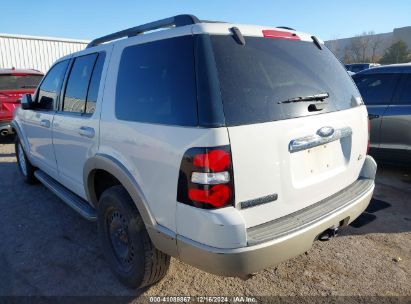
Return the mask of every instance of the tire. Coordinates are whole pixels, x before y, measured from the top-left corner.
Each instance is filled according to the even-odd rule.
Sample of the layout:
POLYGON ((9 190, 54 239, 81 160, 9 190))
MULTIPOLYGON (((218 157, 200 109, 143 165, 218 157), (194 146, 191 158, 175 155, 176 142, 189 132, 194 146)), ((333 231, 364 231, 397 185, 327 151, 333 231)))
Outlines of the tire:
POLYGON ((152 243, 147 232, 143 221, 133 201, 125 189, 121 186, 113 186, 103 192, 99 200, 98 211, 98 226, 99 236, 103 251, 109 266, 120 282, 131 288, 141 288, 154 284, 164 277, 169 267, 171 257, 156 249, 152 243))
POLYGON ((34 175, 36 168, 32 165, 28 159, 21 143, 18 136, 16 136, 15 141, 15 152, 17 160, 18 167, 20 172, 23 177, 24 181, 29 184, 33 184, 37 182, 37 180, 34 175))

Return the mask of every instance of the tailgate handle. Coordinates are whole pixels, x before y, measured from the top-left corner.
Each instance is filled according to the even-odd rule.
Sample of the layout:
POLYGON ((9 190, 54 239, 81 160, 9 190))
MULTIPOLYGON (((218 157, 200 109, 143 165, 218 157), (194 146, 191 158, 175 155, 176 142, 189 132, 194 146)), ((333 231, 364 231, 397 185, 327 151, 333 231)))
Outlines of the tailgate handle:
POLYGON ((312 148, 318 146, 326 144, 330 142, 338 140, 352 135, 352 130, 350 127, 346 127, 338 129, 334 129, 330 127, 324 127, 319 129, 315 135, 311 135, 291 140, 289 144, 289 152, 292 153, 312 148))

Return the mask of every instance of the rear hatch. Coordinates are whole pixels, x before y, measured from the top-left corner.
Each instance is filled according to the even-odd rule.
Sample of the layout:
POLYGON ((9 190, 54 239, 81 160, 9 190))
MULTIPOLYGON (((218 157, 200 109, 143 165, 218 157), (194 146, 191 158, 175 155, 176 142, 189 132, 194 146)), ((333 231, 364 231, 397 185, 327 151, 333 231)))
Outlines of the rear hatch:
POLYGON ((299 210, 317 202, 343 189, 357 179, 365 157, 367 145, 367 114, 355 85, 341 64, 323 44, 321 49, 313 40, 303 41, 296 39, 280 39, 260 37, 246 37, 244 46, 228 35, 213 35, 211 39, 218 74, 226 124, 229 133, 233 162, 236 206, 240 209, 248 227, 255 226, 299 210))
POLYGON ((34 92, 42 78, 42 75, 32 74, 0 74, 0 121, 10 121, 12 118, 14 109, 20 104, 20 100, 23 94, 30 94, 34 92))

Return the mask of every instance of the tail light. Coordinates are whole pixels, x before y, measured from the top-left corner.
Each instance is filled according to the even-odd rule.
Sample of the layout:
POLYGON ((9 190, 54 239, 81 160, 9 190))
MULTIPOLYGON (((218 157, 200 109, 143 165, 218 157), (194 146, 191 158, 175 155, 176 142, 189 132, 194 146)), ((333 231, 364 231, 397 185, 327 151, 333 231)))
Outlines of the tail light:
POLYGON ((366 154, 369 154, 370 146, 370 139, 371 127, 371 123, 369 119, 368 120, 368 136, 367 149, 366 154))
POLYGON ((206 209, 213 209, 234 205, 234 189, 231 151, 229 146, 221 146, 217 147, 193 148, 186 151, 181 162, 178 184, 177 201, 196 207, 206 209))
POLYGON ((300 37, 296 34, 291 32, 276 30, 262 30, 263 36, 265 38, 285 39, 288 40, 300 40, 300 37))

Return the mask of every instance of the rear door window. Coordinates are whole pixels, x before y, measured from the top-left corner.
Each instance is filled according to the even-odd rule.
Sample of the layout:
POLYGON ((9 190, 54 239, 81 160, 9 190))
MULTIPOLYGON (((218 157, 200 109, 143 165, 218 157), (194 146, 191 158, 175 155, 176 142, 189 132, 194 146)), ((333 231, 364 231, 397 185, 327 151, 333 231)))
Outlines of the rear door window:
POLYGON ((227 126, 246 124, 259 123, 318 114, 347 109, 358 105, 356 98, 359 94, 353 82, 347 73, 344 67, 335 57, 329 49, 325 47, 321 50, 311 41, 301 41, 252 37, 245 37, 246 44, 244 46, 236 43, 232 36, 211 36, 211 38, 218 72, 226 122, 227 126), (288 99, 313 95, 328 93, 330 97, 324 101, 325 107, 322 111, 309 111, 309 105, 315 102, 280 103, 288 99))
POLYGON ((193 36, 183 36, 131 46, 124 49, 120 62, 117 82, 115 112, 117 119, 131 121, 173 125, 194 126, 198 125, 195 75, 193 49, 193 36))
POLYGON ((411 74, 403 74, 403 80, 400 86, 397 90, 398 93, 396 97, 393 101, 393 104, 404 105, 411 105, 411 74))
POLYGON ((359 74, 352 76, 359 90, 366 105, 386 105, 390 104, 393 94, 395 88, 398 80, 398 74, 381 73, 379 74, 359 74))
POLYGON ((72 65, 70 73, 67 82, 62 109, 65 112, 85 114, 90 114, 94 113, 96 106, 103 66, 104 66, 105 52, 95 53, 77 57, 72 65))
POLYGON ((99 53, 97 60, 95 64, 88 91, 86 103, 86 108, 85 112, 86 114, 90 114, 94 113, 96 106, 98 95, 100 84, 105 58, 105 53, 99 53))
POLYGON ((95 62, 97 58, 97 54, 95 53, 93 54, 87 55, 75 58, 67 83, 66 89, 64 97, 63 110, 64 112, 83 113, 85 112, 87 94, 90 81, 95 62))

